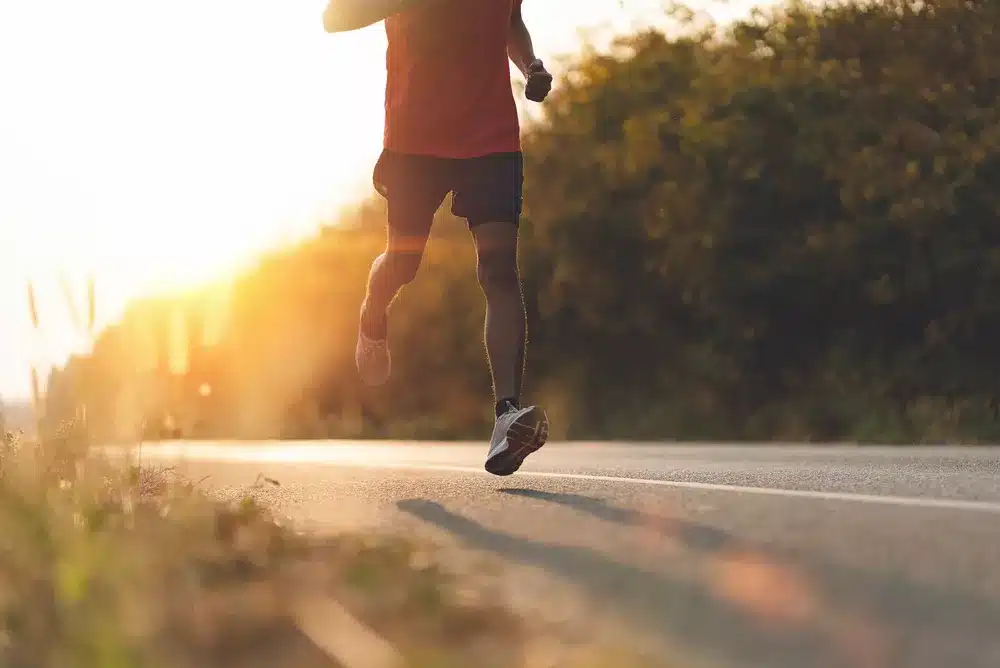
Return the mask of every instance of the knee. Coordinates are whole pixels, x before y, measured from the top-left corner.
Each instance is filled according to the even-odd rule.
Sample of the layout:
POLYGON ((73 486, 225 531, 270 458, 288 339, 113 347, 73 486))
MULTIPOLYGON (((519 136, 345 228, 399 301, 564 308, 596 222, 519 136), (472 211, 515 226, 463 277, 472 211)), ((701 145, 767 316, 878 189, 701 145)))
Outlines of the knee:
POLYGON ((485 255, 480 257, 477 267, 477 275, 480 285, 487 296, 491 294, 501 294, 520 291, 520 284, 516 258, 515 254, 505 254, 485 255))

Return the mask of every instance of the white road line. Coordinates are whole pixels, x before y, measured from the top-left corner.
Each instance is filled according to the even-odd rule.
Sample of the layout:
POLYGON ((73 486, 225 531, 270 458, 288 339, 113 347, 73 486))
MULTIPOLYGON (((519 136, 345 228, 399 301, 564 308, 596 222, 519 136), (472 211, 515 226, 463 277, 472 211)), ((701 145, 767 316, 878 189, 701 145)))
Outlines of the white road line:
POLYGON ((406 664, 401 654, 386 641, 356 619, 336 601, 319 595, 299 599, 294 607, 295 620, 299 629, 317 646, 329 656, 348 668, 401 668, 406 664))
MULTIPOLYGON (((901 496, 746 486, 649 478, 638 478, 592 474, 532 471, 522 469, 515 476, 618 483, 720 492, 724 492, 842 502, 863 503, 919 508, 966 511, 1000 514, 1000 502, 901 496)), ((341 458, 335 456, 311 459, 307 462, 299 458, 282 459, 279 453, 248 450, 232 446, 193 450, 185 448, 162 448, 155 446, 144 450, 143 457, 159 459, 181 459, 224 462, 260 462, 296 464, 310 463, 348 468, 410 470, 453 472, 493 476, 480 467, 439 464, 427 464, 385 461, 364 461, 363 457, 356 456, 341 458)))
POLYGON ((870 503, 889 505, 996 513, 1000 513, 1000 503, 993 502, 884 495, 771 488, 668 480, 550 472, 532 472, 524 471, 518 473, 539 477, 626 482, 635 484, 703 490, 804 498, 819 500, 870 503))

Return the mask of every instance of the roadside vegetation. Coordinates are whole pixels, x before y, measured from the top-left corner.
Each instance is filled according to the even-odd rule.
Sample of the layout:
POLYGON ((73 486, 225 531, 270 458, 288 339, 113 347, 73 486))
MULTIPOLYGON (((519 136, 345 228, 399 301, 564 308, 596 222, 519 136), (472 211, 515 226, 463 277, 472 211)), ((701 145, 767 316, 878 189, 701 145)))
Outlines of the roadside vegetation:
POLYGON ((138 462, 109 461, 91 452, 83 430, 68 426, 58 437, 42 444, 23 442, 10 433, 0 443, 0 665, 18 668, 325 668, 337 665, 300 631, 306 596, 332 601, 400 652, 406 668, 629 668, 654 665, 617 650, 568 644, 558 631, 515 614, 496 593, 451 572, 437 559, 435 548, 390 534, 304 535, 257 500, 260 487, 281 484, 262 476, 238 497, 223 499, 167 468, 138 466, 138 462))

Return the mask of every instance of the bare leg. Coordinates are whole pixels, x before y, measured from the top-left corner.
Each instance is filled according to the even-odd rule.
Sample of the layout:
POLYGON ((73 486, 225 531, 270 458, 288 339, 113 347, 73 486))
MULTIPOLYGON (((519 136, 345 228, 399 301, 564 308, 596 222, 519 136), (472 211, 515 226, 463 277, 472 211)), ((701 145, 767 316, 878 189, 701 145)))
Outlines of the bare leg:
POLYGON ((387 335, 387 311, 401 289, 415 278, 420 265, 427 237, 399 236, 390 231, 386 250, 374 260, 369 275, 366 295, 362 305, 361 322, 361 330, 366 337, 377 340, 385 339, 387 335))
POLYGON ((510 222, 491 222, 475 225, 472 229, 477 251, 477 275, 487 303, 484 338, 493 381, 494 396, 497 401, 510 400, 516 405, 520 398, 524 370, 526 335, 526 317, 517 263, 518 227, 510 222))
POLYGON ((414 279, 418 271, 432 222, 434 210, 431 206, 413 209, 405 226, 398 225, 399 220, 394 217, 394 205, 390 201, 390 224, 386 249, 373 263, 370 271, 366 294, 362 305, 358 340, 355 352, 355 360, 361 380, 369 386, 379 386, 387 381, 391 372, 391 357, 388 344, 387 315, 389 307, 403 287, 414 279))
POLYGON ((496 399, 496 420, 485 465, 486 471, 500 476, 510 475, 519 470, 525 458, 543 446, 548 438, 549 422, 544 410, 537 406, 520 407, 520 397, 524 368, 526 336, 526 316, 517 265, 517 226, 510 223, 488 223, 472 226, 478 257, 478 275, 487 303, 485 338, 496 399))

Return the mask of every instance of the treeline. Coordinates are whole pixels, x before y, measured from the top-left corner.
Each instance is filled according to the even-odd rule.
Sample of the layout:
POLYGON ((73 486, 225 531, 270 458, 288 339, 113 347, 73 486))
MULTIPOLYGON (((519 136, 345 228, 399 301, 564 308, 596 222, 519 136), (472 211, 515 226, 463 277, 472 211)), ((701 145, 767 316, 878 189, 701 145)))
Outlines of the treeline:
MULTIPOLYGON (((847 439, 885 441, 984 441, 1000 437, 1000 118, 1000 4, 994 0, 895 1, 809 7, 797 4, 732 25, 671 38, 655 29, 623 40, 610 52, 583 55, 563 77, 546 105, 546 119, 527 128, 523 269, 530 309, 528 397, 548 406, 557 436, 576 438, 847 439)), ((383 241, 384 210, 374 200, 300 247, 272 254, 227 290, 135 305, 121 325, 105 332, 88 358, 76 359, 50 379, 49 421, 56 422, 82 400, 96 435, 126 437, 143 421, 148 432, 210 437, 365 437, 486 438, 490 420, 489 381, 481 339, 483 307, 467 230, 443 212, 420 275, 394 308, 391 329, 396 374, 386 389, 363 391, 352 366, 357 313, 369 264, 383 241)))

